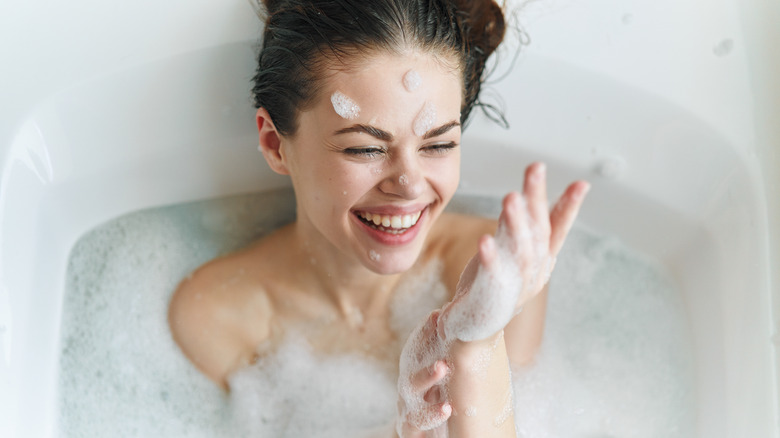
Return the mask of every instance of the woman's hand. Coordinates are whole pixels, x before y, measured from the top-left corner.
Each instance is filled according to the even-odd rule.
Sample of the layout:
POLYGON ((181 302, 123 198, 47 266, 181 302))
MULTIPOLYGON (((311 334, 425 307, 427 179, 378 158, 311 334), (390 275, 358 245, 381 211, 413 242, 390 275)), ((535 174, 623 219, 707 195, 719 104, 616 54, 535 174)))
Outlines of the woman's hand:
POLYGON ((578 181, 570 184, 550 211, 548 207, 546 181, 546 169, 544 163, 534 163, 526 169, 523 194, 515 192, 509 194, 504 198, 502 214, 499 218, 499 227, 495 237, 495 246, 499 250, 491 254, 485 254, 486 258, 502 258, 496 263, 504 263, 504 256, 507 263, 513 263, 523 279, 522 291, 515 308, 519 311, 523 304, 537 295, 548 282, 560 250, 575 220, 585 196, 591 187, 586 181, 578 181))
POLYGON ((452 412, 452 407, 446 399, 445 383, 450 371, 444 359, 447 353, 446 347, 438 335, 437 327, 439 311, 437 310, 430 314, 427 320, 410 335, 404 347, 401 357, 398 388, 399 392, 397 431, 399 438, 412 438, 435 437, 446 431, 446 423, 452 412))
POLYGON ((575 219, 589 186, 587 182, 579 181, 570 185, 551 210, 548 209, 546 186, 546 171, 543 163, 534 163, 526 169, 523 194, 512 192, 504 198, 496 236, 484 236, 480 239, 478 252, 465 268, 457 287, 455 299, 444 308, 439 326, 444 330, 442 337, 448 340, 453 337, 465 341, 484 339, 498 332, 521 310, 522 306, 540 292, 549 279, 557 256, 575 219))
MULTIPOLYGON (((440 311, 434 311, 409 337, 401 354, 399 384, 399 415, 396 432, 402 438, 434 437, 445 432, 453 407, 448 388, 454 384, 459 403, 465 400, 478 401, 481 387, 484 406, 489 405, 509 384, 498 379, 489 389, 483 381, 476 386, 466 368, 463 383, 456 379, 449 383, 451 372, 445 360, 454 354, 453 344, 467 350, 500 333, 522 306, 541 291, 548 280, 558 254, 572 225, 589 186, 587 182, 579 181, 570 185, 552 209, 548 210, 544 164, 536 163, 526 169, 523 194, 511 193, 505 197, 496 235, 480 238, 478 253, 469 261, 458 283, 455 298, 440 311)), ((506 351, 501 342, 501 360, 495 362, 506 367, 506 351)), ((497 376, 508 375, 509 370, 495 371, 497 376)))

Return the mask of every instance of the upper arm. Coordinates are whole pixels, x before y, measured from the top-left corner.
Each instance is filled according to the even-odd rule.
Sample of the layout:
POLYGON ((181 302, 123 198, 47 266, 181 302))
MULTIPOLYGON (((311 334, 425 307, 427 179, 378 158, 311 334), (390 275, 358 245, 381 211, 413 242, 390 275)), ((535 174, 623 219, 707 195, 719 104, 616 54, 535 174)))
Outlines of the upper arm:
MULTIPOLYGON (((171 300, 168 313, 168 320, 173 338, 182 351, 199 370, 227 390, 227 379, 233 372, 251 363, 260 340, 268 335, 270 308, 267 299, 254 299, 255 303, 244 303, 244 294, 239 290, 221 291, 212 274, 201 272, 182 282, 171 300), (255 310, 255 318, 247 318, 245 312, 255 310), (247 321, 252 321, 252 325, 247 325, 247 321)), ((264 298, 265 294, 261 291, 254 291, 253 296, 264 298)))

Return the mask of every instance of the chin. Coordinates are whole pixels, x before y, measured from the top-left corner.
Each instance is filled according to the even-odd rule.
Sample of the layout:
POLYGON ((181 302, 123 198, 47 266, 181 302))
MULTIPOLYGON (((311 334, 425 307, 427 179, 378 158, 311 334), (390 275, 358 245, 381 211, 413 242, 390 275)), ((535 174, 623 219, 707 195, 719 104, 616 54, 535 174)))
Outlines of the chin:
POLYGON ((415 256, 410 263, 410 261, 391 260, 383 261, 381 260, 377 261, 369 260, 366 265, 366 267, 377 274, 388 275, 400 274, 405 272, 412 268, 417 258, 415 256))

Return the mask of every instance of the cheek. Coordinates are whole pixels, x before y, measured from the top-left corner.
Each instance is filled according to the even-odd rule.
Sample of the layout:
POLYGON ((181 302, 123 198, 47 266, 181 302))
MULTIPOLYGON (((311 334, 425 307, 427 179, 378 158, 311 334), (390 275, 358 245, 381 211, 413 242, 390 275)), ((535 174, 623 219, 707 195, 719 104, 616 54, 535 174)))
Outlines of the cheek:
POLYGON ((460 176, 460 159, 459 155, 448 157, 437 162, 432 168, 433 179, 438 191, 449 199, 454 193, 458 187, 460 176))
POLYGON ((328 198, 334 208, 334 213, 345 208, 350 208, 355 204, 375 185, 376 173, 372 172, 372 167, 367 165, 347 162, 342 162, 327 166, 318 167, 315 178, 314 186, 328 198))

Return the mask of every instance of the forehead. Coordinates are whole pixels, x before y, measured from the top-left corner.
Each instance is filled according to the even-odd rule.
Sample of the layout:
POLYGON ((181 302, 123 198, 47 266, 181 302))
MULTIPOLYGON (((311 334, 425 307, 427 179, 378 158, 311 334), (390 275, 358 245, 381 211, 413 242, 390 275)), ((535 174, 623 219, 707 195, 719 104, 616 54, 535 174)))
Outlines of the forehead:
POLYGON ((392 52, 381 50, 348 56, 332 62, 328 65, 334 77, 339 73, 346 75, 357 74, 364 72, 369 72, 397 70, 403 70, 405 66, 416 66, 420 68, 429 69, 440 74, 449 74, 456 78, 460 78, 462 68, 455 57, 434 51, 426 52, 419 49, 410 49, 399 52, 392 52))
POLYGON ((436 99, 442 104, 459 112, 463 94, 462 74, 456 62, 445 57, 416 52, 393 54, 378 53, 351 62, 347 65, 332 66, 323 82, 319 100, 328 101, 334 92, 343 93, 358 103, 361 108, 368 109, 377 105, 383 105, 388 110, 387 106, 420 104, 427 100, 436 99), (419 87, 413 90, 404 85, 404 79, 411 70, 420 76, 419 87))

